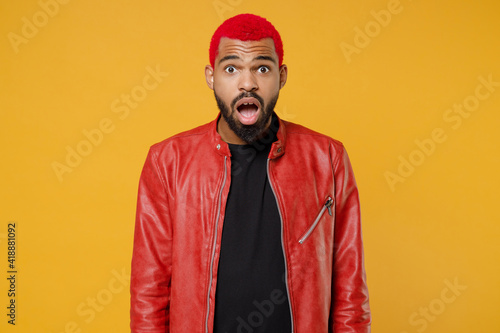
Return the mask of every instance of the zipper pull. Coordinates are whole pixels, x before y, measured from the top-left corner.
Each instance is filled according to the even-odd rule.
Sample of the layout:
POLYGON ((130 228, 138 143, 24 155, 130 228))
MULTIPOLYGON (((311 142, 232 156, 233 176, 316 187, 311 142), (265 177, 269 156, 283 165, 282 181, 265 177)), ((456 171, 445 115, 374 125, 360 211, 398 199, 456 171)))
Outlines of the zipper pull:
POLYGON ((332 210, 331 206, 333 205, 333 199, 330 197, 328 197, 326 203, 325 201, 325 206, 327 207, 329 215, 332 216, 332 210))

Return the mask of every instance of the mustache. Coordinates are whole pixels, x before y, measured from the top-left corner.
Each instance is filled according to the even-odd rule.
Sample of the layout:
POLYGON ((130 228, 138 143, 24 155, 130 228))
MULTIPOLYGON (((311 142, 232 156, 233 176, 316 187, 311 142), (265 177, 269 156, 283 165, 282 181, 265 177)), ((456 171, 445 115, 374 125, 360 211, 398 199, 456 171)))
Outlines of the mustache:
POLYGON ((262 97, 253 92, 242 92, 241 94, 236 97, 235 98, 232 102, 231 105, 231 109, 234 109, 235 104, 240 100, 244 98, 248 98, 250 97, 254 98, 258 100, 262 108, 264 108, 264 101, 262 97))

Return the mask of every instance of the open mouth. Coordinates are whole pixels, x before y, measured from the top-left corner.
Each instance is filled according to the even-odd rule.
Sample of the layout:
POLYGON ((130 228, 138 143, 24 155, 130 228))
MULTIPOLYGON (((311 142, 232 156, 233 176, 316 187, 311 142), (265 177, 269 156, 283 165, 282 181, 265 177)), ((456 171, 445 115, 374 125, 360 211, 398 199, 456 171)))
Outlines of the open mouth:
POLYGON ((238 117, 241 123, 245 125, 250 125, 255 124, 258 118, 260 110, 260 104, 258 99, 251 97, 241 99, 236 103, 235 107, 238 112, 238 117))

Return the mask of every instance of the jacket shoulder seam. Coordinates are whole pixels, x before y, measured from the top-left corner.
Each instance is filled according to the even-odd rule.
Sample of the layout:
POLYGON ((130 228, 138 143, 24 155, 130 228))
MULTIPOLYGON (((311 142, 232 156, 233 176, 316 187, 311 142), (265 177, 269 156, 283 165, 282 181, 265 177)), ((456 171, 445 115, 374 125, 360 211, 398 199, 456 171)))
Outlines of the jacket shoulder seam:
POLYGON ((154 167, 159 179, 166 194, 168 194, 166 181, 163 176, 160 170, 158 163, 158 156, 156 151, 153 150, 151 151, 152 155, 152 161, 154 165, 154 167))
MULTIPOLYGON (((335 171, 340 163, 341 157, 343 157, 343 156, 345 152, 345 148, 343 144, 341 142, 337 141, 337 142, 339 145, 339 146, 336 152, 336 159, 333 161, 332 166, 334 171, 335 171)), ((335 147, 332 143, 332 148, 335 149, 335 147)))

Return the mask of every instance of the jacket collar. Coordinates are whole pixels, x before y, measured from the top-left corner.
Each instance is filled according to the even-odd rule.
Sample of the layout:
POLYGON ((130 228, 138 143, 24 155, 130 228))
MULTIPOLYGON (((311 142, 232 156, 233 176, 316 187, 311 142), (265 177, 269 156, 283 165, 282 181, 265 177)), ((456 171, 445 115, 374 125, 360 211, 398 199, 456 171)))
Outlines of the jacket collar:
MULTIPOLYGON (((273 142, 271 149, 268 156, 269 159, 273 159, 277 158, 281 156, 285 153, 286 135, 286 124, 280 119, 276 113, 274 114, 278 119, 279 123, 279 127, 278 131, 276 135, 276 141, 273 142)), ((231 155, 228 144, 222 140, 221 136, 217 131, 217 125, 218 121, 221 116, 220 111, 215 120, 210 123, 210 133, 212 146, 215 151, 222 156, 226 156, 230 157, 231 155)))

